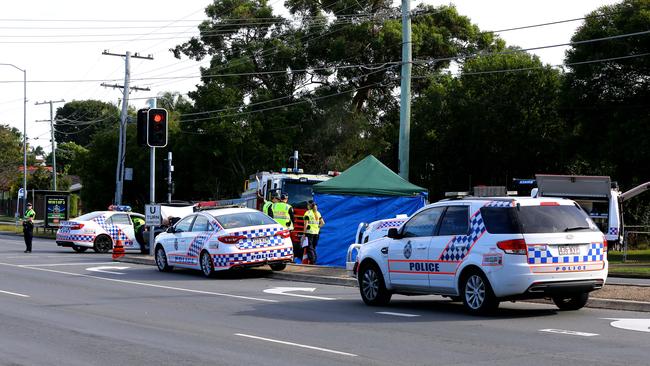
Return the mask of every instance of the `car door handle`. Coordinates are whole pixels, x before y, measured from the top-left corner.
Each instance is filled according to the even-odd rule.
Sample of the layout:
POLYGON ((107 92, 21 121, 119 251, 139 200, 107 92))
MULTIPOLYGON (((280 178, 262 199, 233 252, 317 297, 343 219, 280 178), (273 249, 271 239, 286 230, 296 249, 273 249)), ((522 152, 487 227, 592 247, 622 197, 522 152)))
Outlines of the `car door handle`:
POLYGON ((381 253, 384 254, 388 254, 388 247, 384 247, 381 249, 381 253))
POLYGON ((419 245, 421 246, 416 246, 416 249, 421 250, 427 249, 427 246, 423 245, 419 245))

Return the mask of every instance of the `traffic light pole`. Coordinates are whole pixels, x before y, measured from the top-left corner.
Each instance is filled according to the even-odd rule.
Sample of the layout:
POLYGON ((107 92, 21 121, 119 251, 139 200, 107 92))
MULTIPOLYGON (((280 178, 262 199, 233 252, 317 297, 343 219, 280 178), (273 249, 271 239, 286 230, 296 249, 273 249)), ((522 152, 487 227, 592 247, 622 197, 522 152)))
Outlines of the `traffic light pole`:
MULTIPOLYGON (((150 147, 150 204, 155 206, 155 147, 150 147)), ((155 226, 149 226, 149 254, 154 255, 155 230, 155 226)))

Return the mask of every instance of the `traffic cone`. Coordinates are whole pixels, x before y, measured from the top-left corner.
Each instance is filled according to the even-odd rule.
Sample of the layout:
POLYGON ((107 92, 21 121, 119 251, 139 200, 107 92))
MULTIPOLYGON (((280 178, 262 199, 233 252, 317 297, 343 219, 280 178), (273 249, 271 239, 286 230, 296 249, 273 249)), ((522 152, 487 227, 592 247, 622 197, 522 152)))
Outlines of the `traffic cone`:
POLYGON ((112 253, 112 260, 116 260, 124 256, 125 255, 125 251, 123 246, 121 240, 117 239, 115 243, 112 253))
POLYGON ((302 264, 311 264, 309 259, 307 251, 308 247, 304 247, 303 250, 302 264))

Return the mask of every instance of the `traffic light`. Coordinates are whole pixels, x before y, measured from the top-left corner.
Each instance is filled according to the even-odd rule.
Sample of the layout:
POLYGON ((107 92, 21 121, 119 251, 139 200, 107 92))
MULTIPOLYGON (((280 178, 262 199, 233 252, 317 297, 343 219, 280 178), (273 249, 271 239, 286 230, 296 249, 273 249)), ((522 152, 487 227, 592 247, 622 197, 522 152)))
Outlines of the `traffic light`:
POLYGON ((147 115, 147 145, 151 147, 164 147, 167 145, 168 133, 167 110, 160 108, 153 108, 148 110, 147 115))
POLYGON ((138 146, 144 147, 148 146, 147 141, 147 124, 148 108, 138 110, 137 115, 137 140, 138 146))

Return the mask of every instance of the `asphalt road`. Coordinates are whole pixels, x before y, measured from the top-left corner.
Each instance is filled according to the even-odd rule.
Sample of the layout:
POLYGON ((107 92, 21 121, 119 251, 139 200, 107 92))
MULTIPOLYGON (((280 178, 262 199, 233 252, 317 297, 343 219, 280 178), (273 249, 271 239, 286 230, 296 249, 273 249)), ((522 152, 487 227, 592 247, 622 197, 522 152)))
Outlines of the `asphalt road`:
POLYGON ((648 365, 650 334, 648 314, 587 308, 576 312, 560 312, 552 305, 525 303, 504 303, 496 315, 488 317, 467 316, 460 305, 435 296, 417 297, 395 296, 389 307, 373 308, 363 305, 356 288, 274 280, 249 272, 239 272, 208 280, 197 272, 181 270, 162 274, 150 266, 111 262, 110 255, 90 253, 76 254, 69 249, 59 248, 50 240, 35 240, 33 253, 25 255, 21 237, 0 236, 0 364, 5 365, 261 365, 586 365, 648 365))

